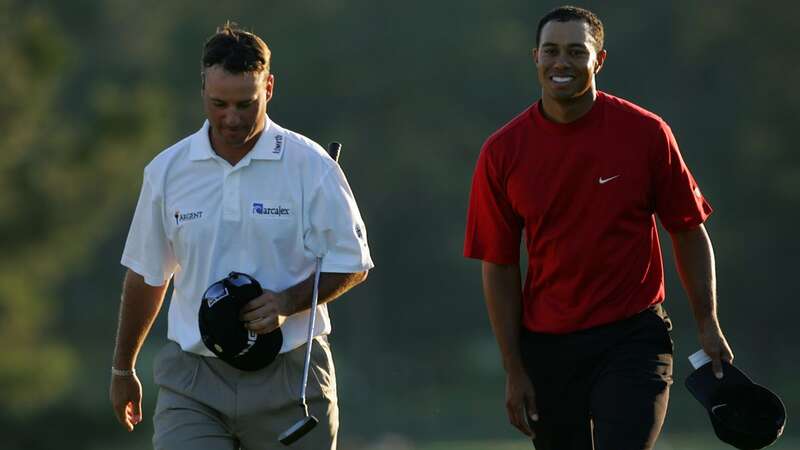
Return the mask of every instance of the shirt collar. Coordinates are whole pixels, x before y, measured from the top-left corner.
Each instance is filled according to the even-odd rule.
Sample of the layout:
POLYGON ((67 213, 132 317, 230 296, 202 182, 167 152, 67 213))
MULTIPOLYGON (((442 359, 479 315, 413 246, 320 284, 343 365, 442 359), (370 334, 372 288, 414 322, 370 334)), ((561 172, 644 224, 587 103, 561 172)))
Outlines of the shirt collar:
MULTIPOLYGON (((255 159, 260 160, 278 160, 282 159, 285 147, 285 136, 281 129, 266 116, 265 119, 265 127, 261 135, 255 145, 245 157, 245 159, 251 160, 255 159)), ((211 159, 218 157, 211 146, 209 135, 209 121, 205 120, 202 127, 191 137, 190 152, 190 160, 197 161, 211 159)))

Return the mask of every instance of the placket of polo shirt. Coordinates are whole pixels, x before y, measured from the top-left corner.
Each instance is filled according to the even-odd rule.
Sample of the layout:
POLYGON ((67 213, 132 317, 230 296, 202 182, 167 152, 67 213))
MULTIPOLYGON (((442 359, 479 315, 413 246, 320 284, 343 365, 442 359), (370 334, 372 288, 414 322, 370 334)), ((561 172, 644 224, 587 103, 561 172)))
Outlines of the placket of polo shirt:
POLYGON ((237 221, 241 220, 240 193, 240 180, 242 167, 237 165, 236 167, 226 169, 223 181, 223 220, 233 221, 237 221))

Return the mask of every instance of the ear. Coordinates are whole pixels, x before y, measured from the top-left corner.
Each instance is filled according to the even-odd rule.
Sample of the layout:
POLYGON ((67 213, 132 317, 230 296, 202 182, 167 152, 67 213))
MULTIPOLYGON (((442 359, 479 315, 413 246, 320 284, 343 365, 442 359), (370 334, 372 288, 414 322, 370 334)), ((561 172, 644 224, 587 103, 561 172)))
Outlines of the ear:
POLYGON ((538 67, 539 62, 538 57, 538 47, 532 49, 532 57, 534 62, 538 67))
POLYGON ((270 73, 267 78, 265 87, 266 95, 266 100, 268 103, 271 99, 273 95, 275 83, 275 79, 274 75, 270 73))
POLYGON ((607 56, 607 51, 604 49, 597 53, 596 62, 594 73, 597 74, 601 69, 607 56))

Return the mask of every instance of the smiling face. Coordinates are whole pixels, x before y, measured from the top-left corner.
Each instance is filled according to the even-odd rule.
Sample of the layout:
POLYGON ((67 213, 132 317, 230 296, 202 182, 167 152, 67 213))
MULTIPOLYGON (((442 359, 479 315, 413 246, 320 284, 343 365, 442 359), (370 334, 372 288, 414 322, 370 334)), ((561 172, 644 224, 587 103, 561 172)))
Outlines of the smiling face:
POLYGON ((250 150, 265 127, 266 110, 267 104, 273 95, 274 77, 266 71, 254 72, 230 73, 218 64, 204 69, 204 83, 202 93, 204 108, 211 127, 212 139, 216 151, 237 150, 250 150))
POLYGON ((605 50, 597 51, 598 44, 591 34, 589 24, 582 20, 573 20, 562 22, 553 20, 545 24, 541 31, 540 44, 533 52, 543 96, 560 103, 570 103, 584 99, 589 96, 593 99, 596 91, 595 76, 601 68, 606 56, 605 50))

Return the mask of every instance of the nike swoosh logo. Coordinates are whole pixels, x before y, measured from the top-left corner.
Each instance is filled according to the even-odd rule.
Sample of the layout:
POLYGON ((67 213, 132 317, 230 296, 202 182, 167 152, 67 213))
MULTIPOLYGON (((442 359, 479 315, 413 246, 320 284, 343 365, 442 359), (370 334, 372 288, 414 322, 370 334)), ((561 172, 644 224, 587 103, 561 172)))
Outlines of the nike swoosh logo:
POLYGON ((711 408, 711 412, 715 414, 717 409, 727 406, 727 403, 722 403, 724 404, 719 404, 714 406, 711 408))
POLYGON ((604 184, 615 179, 619 177, 621 175, 617 175, 609 178, 598 177, 600 178, 598 180, 599 184, 604 184))

